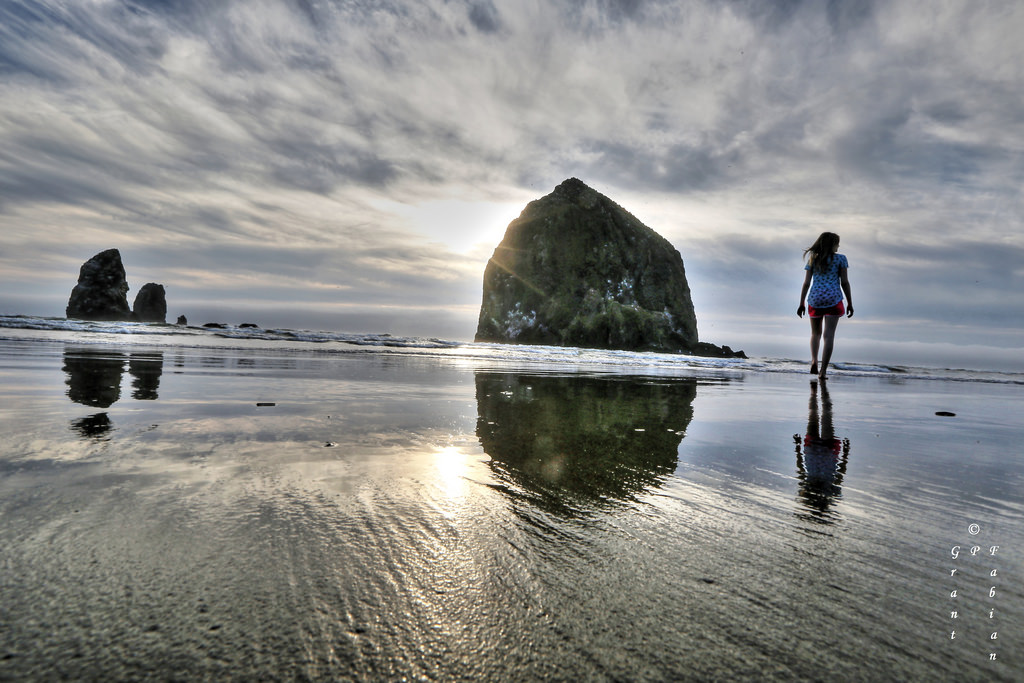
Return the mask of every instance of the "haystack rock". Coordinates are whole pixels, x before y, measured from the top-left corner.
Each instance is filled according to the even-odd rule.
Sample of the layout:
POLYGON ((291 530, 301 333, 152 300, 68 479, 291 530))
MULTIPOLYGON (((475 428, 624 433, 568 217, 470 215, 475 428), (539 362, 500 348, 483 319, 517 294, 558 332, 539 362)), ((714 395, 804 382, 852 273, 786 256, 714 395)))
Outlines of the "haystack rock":
POLYGON ((560 184, 551 194, 528 204, 519 217, 510 224, 485 269, 482 302, 475 340, 480 341, 691 353, 719 356, 743 355, 728 348, 698 341, 696 320, 682 258, 671 244, 620 206, 573 177, 560 184))
POLYGON ((166 323, 167 308, 165 290, 162 285, 154 283, 147 283, 138 291, 133 307, 133 318, 140 322, 153 322, 166 323))
POLYGON ((119 251, 115 249, 109 249, 94 256, 81 266, 78 282, 72 291, 66 310, 66 317, 84 320, 103 321, 126 321, 132 319, 132 313, 127 300, 128 284, 119 251))

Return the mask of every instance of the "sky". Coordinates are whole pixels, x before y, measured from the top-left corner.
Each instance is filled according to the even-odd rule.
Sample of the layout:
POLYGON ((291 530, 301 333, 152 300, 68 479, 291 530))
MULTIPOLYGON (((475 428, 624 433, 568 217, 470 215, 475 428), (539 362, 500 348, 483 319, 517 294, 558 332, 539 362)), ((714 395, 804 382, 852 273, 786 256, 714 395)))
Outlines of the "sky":
POLYGON ((121 250, 132 299, 146 281, 166 286, 169 317, 212 322, 472 340, 479 310, 484 267, 510 220, 569 176, 580 178, 669 240, 683 256, 702 340, 745 350, 750 356, 807 356, 808 323, 796 317, 805 250, 823 230, 837 232, 847 257, 856 313, 840 323, 834 360, 1024 370, 1024 47, 1024 2, 1005 1, 539 0, 9 0, 0 4, 0 313, 62 316, 81 263, 104 249, 121 250))

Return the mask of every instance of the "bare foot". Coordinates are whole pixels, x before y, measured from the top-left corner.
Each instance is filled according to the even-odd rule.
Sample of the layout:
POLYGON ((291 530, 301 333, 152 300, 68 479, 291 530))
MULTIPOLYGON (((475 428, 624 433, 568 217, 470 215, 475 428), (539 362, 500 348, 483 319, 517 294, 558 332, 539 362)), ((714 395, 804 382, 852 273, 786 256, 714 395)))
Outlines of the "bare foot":
POLYGON ((818 374, 818 365, 816 361, 812 363, 810 369, 810 374, 818 374))

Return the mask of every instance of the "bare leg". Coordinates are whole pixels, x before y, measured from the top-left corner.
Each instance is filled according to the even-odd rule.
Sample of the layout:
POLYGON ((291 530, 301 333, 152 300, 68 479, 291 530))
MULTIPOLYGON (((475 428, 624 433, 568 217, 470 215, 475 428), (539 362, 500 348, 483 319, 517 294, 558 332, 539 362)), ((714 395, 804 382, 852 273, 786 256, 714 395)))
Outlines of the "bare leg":
POLYGON ((814 381, 810 382, 811 390, 809 402, 808 423, 806 434, 813 439, 820 439, 820 424, 818 404, 818 393, 817 391, 818 383, 814 381))
POLYGON ((824 316, 823 335, 824 342, 822 352, 822 360, 819 373, 820 379, 825 379, 827 372, 834 345, 834 338, 836 329, 841 316, 824 316))
POLYGON ((832 403, 829 395, 827 383, 821 382, 821 401, 820 438, 827 442, 831 443, 835 436, 833 419, 832 414, 832 403))
POLYGON ((810 346, 812 358, 812 362, 810 370, 811 374, 818 374, 818 357, 820 341, 822 333, 822 318, 810 318, 811 331, 810 346))

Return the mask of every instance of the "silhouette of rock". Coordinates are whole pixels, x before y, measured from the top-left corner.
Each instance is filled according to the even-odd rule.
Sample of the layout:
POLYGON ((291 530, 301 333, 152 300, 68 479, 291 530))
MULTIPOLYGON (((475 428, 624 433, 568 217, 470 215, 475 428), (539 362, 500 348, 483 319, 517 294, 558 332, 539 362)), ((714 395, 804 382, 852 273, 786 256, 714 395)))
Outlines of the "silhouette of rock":
POLYGON ((180 315, 177 319, 176 325, 177 324, 178 325, 187 326, 189 324, 185 315, 180 315))
POLYGON ((84 320, 101 321, 125 321, 133 319, 126 296, 129 289, 119 251, 115 249, 109 249, 94 256, 81 266, 78 282, 71 292, 66 310, 66 317, 84 320))
POLYGON ((68 387, 67 396, 73 402, 92 407, 108 408, 120 399, 121 384, 126 358, 122 353, 84 349, 80 350, 65 350, 63 371, 68 374, 65 382, 68 387))
POLYGON ((133 305, 133 318, 140 322, 154 322, 165 323, 167 310, 165 290, 162 285, 154 283, 146 283, 138 292, 133 305))
POLYGON ((132 397, 137 400, 154 400, 158 399, 158 393, 163 364, 163 354, 159 352, 142 352, 129 354, 129 372, 133 378, 132 383, 133 390, 132 397))
POLYGON ((521 215, 511 223, 485 269, 482 301, 475 340, 584 347, 700 353, 707 355, 734 355, 732 351, 698 341, 696 320, 682 258, 671 244, 620 206, 573 177, 560 184, 552 193, 527 205, 521 215))
POLYGON ((113 424, 107 413, 99 413, 97 414, 73 420, 71 424, 71 428, 82 436, 88 438, 93 438, 102 439, 113 429, 113 424))
POLYGON ((476 433, 500 479, 506 480, 544 508, 568 514, 600 508, 630 500, 659 485, 661 480, 676 470, 679 445, 692 418, 697 384, 692 380, 648 382, 630 379, 580 376, 563 377, 542 375, 477 372, 475 377, 478 414, 476 433))

